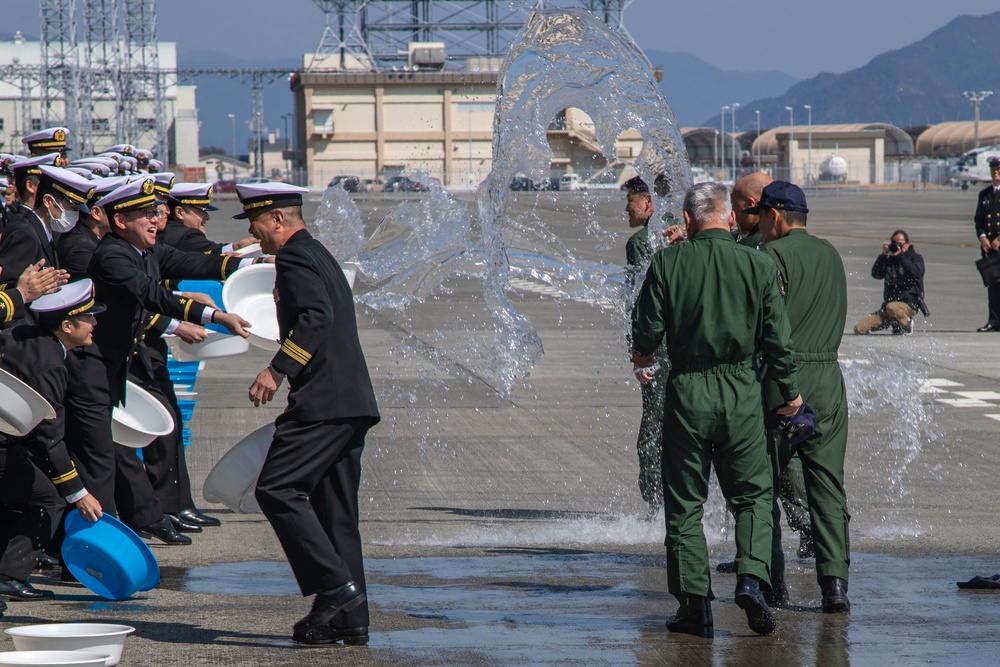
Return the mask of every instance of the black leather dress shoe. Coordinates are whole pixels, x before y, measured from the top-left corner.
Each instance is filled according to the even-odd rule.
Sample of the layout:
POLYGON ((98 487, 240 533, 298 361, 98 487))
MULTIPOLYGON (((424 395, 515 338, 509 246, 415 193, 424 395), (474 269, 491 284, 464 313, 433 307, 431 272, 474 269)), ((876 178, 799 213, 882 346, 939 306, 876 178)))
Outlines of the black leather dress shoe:
POLYGON ((178 518, 187 523, 205 527, 210 526, 212 527, 221 525, 221 521, 217 518, 206 515, 196 508, 190 508, 177 513, 178 518))
POLYGON ((680 606, 675 615, 668 618, 666 625, 667 631, 684 633, 709 638, 714 636, 714 626, 710 599, 702 596, 684 594, 679 597, 680 606))
POLYGON ((848 582, 838 577, 827 576, 820 579, 820 583, 822 594, 822 611, 825 613, 844 613, 850 611, 850 603, 847 596, 848 586, 848 582))
POLYGON ((36 601, 53 599, 55 595, 53 591, 35 589, 29 582, 25 581, 24 582, 13 579, 7 582, 0 582, 0 599, 6 600, 36 601))
POLYGON ((368 626, 362 626, 351 628, 341 628, 328 624, 303 631, 296 630, 292 637, 294 641, 305 644, 330 644, 342 641, 344 645, 366 645, 369 641, 369 631, 368 626))
POLYGON ((201 526, 196 524, 185 521, 178 517, 178 516, 167 514, 166 517, 177 531, 183 533, 189 532, 190 533, 201 533, 203 530, 201 526))
POLYGON ((724 562, 719 563, 716 567, 716 571, 722 573, 736 573, 737 569, 736 560, 724 562))
POLYGON ((335 589, 317 594, 314 599, 311 612, 294 625, 293 639, 298 641, 297 637, 309 635, 312 631, 327 625, 337 613, 354 609, 365 601, 366 597, 357 587, 354 581, 350 581, 335 589))
POLYGON ((758 578, 752 575, 745 574, 738 577, 735 595, 735 600, 738 606, 746 613, 748 625, 756 634, 765 635, 772 634, 776 628, 776 621, 761 591, 758 578))
POLYGON ((39 558, 36 567, 39 570, 50 570, 59 568, 61 564, 59 559, 44 552, 39 558))
POLYGON ((985 325, 977 329, 977 332, 995 332, 1000 331, 1000 324, 990 322, 985 325))
POLYGON ((188 545, 192 544, 191 538, 178 532, 170 521, 164 516, 158 521, 143 528, 139 532, 144 537, 149 537, 158 539, 167 544, 176 545, 188 545))

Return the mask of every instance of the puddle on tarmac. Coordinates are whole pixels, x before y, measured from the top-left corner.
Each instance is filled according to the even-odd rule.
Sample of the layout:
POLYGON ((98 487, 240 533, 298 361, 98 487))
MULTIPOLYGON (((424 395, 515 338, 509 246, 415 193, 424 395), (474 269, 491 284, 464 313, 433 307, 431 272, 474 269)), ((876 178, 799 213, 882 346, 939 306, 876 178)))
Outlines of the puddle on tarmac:
MULTIPOLYGON (((694 639, 666 634, 661 623, 677 606, 666 590, 662 556, 647 554, 613 554, 547 549, 494 550, 493 556, 367 559, 370 598, 377 609, 370 648, 438 656, 436 664, 466 664, 471 656, 488 656, 490 664, 569 665, 647 665, 650 658, 691 660, 694 639)), ((715 655, 744 650, 743 641, 766 642, 780 664, 906 664, 941 661, 948 664, 985 664, 991 661, 987 641, 1000 617, 1000 592, 960 591, 955 582, 993 574, 1000 565, 991 559, 963 556, 901 558, 879 554, 854 553, 852 559, 850 594, 854 605, 850 616, 830 616, 819 613, 820 596, 811 562, 790 559, 787 571, 793 606, 777 612, 779 629, 772 639, 749 637, 742 614, 731 602, 735 576, 714 574, 716 638, 703 649, 715 655)), ((164 579, 164 587, 205 594, 299 596, 287 562, 245 562, 173 570, 164 579)), ((714 552, 713 564, 727 554, 714 552)))

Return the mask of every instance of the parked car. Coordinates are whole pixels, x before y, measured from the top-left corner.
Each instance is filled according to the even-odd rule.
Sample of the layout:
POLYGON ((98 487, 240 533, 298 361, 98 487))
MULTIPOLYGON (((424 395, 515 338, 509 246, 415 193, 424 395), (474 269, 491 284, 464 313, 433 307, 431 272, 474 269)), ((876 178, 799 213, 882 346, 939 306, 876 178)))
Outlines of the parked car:
POLYGON ((387 192, 423 192, 428 190, 427 186, 422 183, 414 181, 408 177, 404 176, 394 176, 387 179, 384 189, 387 192))
POLYGON ((213 186, 213 190, 215 194, 224 193, 237 193, 236 185, 236 181, 232 180, 219 180, 213 186))
POLYGON ((338 175, 332 179, 328 185, 328 187, 342 186, 346 192, 358 192, 360 181, 359 177, 348 175, 338 175))
POLYGON ((573 173, 562 175, 559 181, 559 190, 582 190, 586 189, 586 185, 581 180, 579 174, 573 173))
POLYGON ((536 189, 531 179, 523 176, 515 176, 512 180, 509 187, 510 191, 530 191, 536 189))
POLYGON ((360 192, 367 193, 382 192, 384 188, 384 182, 380 179, 363 179, 358 188, 360 192))

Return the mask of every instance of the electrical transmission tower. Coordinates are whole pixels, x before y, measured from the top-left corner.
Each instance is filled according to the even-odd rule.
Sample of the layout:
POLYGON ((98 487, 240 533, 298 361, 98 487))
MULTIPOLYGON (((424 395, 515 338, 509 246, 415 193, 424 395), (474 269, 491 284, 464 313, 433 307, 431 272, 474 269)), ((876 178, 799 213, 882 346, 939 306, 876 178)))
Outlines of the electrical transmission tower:
POLYGON ((71 146, 79 150, 80 146, 79 99, 79 67, 77 41, 76 0, 40 0, 41 24, 41 67, 40 71, 41 117, 43 125, 51 125, 60 120, 70 131, 71 146), (52 108, 57 98, 63 99, 63 112, 61 116, 52 108))
MULTIPOLYGON (((502 57, 524 22, 524 13, 508 0, 313 0, 324 12, 326 19, 324 31, 308 71, 323 68, 331 54, 340 54, 340 60, 333 68, 343 69, 351 58, 362 64, 373 63, 372 69, 386 69, 395 65, 406 64, 409 44, 413 42, 444 42, 449 60, 463 60, 473 57, 502 57)), ((623 12, 633 0, 577 0, 579 5, 599 15, 610 27, 622 33, 634 46, 634 42, 624 26, 623 12)))
POLYGON ((339 69, 349 68, 375 70, 375 60, 362 34, 366 7, 368 0, 313 0, 325 14, 325 28, 312 60, 306 69, 310 71, 321 68, 330 56, 337 55, 339 69))
POLYGON ((118 132, 119 141, 137 141, 142 133, 152 131, 155 135, 157 156, 167 156, 168 150, 165 93, 162 74, 159 66, 158 47, 156 35, 156 0, 122 0, 124 9, 122 30, 124 41, 119 78, 120 94, 120 105, 118 132), (140 119, 141 101, 148 101, 152 107, 153 117, 151 127, 147 119, 140 119))
POLYGON ((119 125, 118 113, 110 114, 108 119, 99 119, 94 116, 98 102, 105 102, 105 106, 116 106, 121 98, 121 90, 119 77, 120 59, 120 40, 118 28, 118 0, 83 0, 85 33, 84 67, 81 73, 80 119, 82 151, 89 154, 96 152, 95 135, 102 134, 117 138, 121 136, 117 129, 119 125))

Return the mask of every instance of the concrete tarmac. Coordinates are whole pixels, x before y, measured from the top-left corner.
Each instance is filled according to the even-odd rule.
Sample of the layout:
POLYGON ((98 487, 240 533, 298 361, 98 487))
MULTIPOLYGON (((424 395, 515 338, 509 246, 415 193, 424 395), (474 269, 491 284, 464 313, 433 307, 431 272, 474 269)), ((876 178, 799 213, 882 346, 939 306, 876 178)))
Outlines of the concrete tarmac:
MULTIPOLYGON (((975 332, 986 320, 985 291, 972 262, 979 256, 972 223, 976 192, 926 191, 810 193, 810 231, 831 240, 842 254, 849 276, 849 333, 854 322, 881 303, 881 283, 870 278, 871 264, 893 230, 904 229, 927 262, 928 319, 918 315, 913 336, 845 336, 841 354, 852 402, 846 485, 852 518, 851 615, 822 615, 812 562, 793 558, 797 537, 784 529, 792 607, 776 611, 780 629, 771 637, 754 636, 732 599, 736 575, 714 575, 716 637, 710 640, 666 633, 662 623, 678 606, 666 589, 662 515, 648 523, 638 490, 635 436, 642 408, 618 323, 602 308, 525 287, 511 297, 537 328, 546 352, 510 400, 501 398, 488 378, 477 376, 454 344, 462 335, 488 339, 489 325, 476 281, 449 279, 446 292, 401 314, 358 307, 359 327, 384 419, 369 435, 361 498, 372 620, 369 647, 301 647, 290 642, 291 626, 310 606, 299 594, 274 534, 262 515, 241 515, 203 501, 200 491, 207 472, 237 440, 277 416, 284 400, 255 410, 245 391, 270 354, 255 348, 241 357, 210 361, 198 381, 189 462, 199 504, 225 522, 196 536, 191 547, 152 546, 163 571, 159 588, 113 603, 40 574, 33 583, 57 592, 55 602, 12 602, 0 627, 55 621, 106 621, 134 625, 122 665, 836 665, 989 664, 996 661, 994 631, 1000 617, 1000 591, 959 591, 955 582, 1000 572, 997 520, 1000 413, 1000 337, 975 332)), ((515 215, 537 215, 581 258, 621 265, 627 236, 622 195, 615 193, 520 193, 511 208, 515 215), (613 237, 584 229, 589 216, 613 237)), ((713 564, 732 557, 731 523, 716 496, 706 514, 713 564)), ((223 241, 245 236, 245 224, 229 220, 237 205, 225 199, 209 224, 209 236, 223 241)), ((402 196, 358 197, 369 232, 402 196)), ((9 637, 2 637, 0 650, 13 650, 9 637)))

